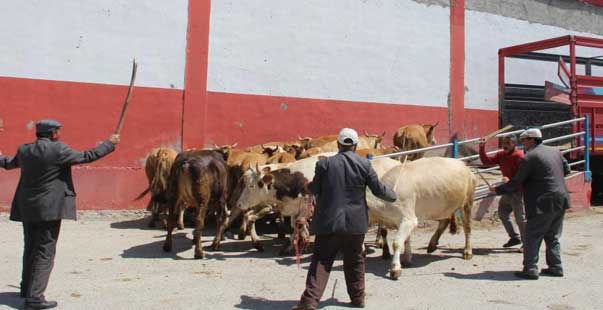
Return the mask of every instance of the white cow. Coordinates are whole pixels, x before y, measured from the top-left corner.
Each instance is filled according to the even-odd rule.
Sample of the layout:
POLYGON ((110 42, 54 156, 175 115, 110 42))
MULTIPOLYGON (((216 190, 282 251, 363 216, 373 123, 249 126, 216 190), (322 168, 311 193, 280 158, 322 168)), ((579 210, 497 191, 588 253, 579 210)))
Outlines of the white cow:
POLYGON ((439 226, 430 241, 428 248, 428 254, 436 250, 439 238, 454 217, 454 213, 457 209, 461 210, 462 219, 465 236, 465 246, 463 258, 469 260, 472 256, 472 250, 470 241, 471 227, 471 211, 476 183, 472 171, 461 161, 449 158, 434 157, 425 158, 395 166, 382 176, 381 181, 395 191, 398 199, 393 203, 387 203, 367 193, 367 201, 369 206, 371 219, 380 222, 388 229, 387 242, 389 249, 393 251, 393 257, 390 276, 396 280, 401 274, 400 255, 404 252, 403 262, 410 263, 411 257, 410 236, 412 231, 418 224, 418 219, 427 220, 439 220, 439 226))

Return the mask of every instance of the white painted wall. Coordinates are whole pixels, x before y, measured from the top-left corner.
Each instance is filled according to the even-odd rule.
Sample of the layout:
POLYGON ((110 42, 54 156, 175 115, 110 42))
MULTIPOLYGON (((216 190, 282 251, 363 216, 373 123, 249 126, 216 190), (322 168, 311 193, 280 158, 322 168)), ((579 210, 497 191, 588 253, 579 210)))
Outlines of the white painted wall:
MULTIPOLYGON (((473 11, 466 11, 466 39, 465 43, 466 49, 465 76, 466 91, 465 96, 465 108, 492 110, 498 110, 498 49, 505 47, 572 34, 593 37, 599 37, 591 34, 569 31, 562 28, 531 23, 524 21, 492 14, 473 11)), ((512 83, 538 85, 544 86, 545 79, 561 85, 557 72, 557 63, 543 62, 507 58, 505 67, 506 83, 512 83)), ((593 56, 603 54, 601 49, 582 48, 577 52, 581 56, 593 56)), ((569 55, 569 46, 555 49, 545 50, 541 52, 569 55)), ((580 65, 578 72, 584 74, 584 67, 580 65)), ((598 69, 592 73, 602 72, 598 69)))
POLYGON ((208 78, 209 91, 250 94, 345 100, 368 102, 423 105, 446 107, 449 90, 449 8, 419 4, 413 1, 387 0, 356 1, 344 0, 234 0, 230 1, 212 1, 208 78))
POLYGON ((132 57, 136 57, 139 63, 137 85, 142 86, 183 89, 185 60, 186 34, 188 19, 188 0, 1 0, 0 5, 0 76, 125 85, 129 83, 132 57))

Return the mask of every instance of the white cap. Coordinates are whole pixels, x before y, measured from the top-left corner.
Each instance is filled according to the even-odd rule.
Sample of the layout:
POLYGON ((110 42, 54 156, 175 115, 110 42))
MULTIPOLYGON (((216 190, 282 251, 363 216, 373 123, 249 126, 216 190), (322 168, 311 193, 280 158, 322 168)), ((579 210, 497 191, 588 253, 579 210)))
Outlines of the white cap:
POLYGON ((536 128, 531 128, 524 131, 520 134, 520 139, 529 138, 542 138, 542 134, 540 130, 536 128))
POLYGON ((358 143, 358 135, 356 131, 350 128, 343 128, 339 133, 337 140, 341 145, 348 146, 354 145, 358 143))

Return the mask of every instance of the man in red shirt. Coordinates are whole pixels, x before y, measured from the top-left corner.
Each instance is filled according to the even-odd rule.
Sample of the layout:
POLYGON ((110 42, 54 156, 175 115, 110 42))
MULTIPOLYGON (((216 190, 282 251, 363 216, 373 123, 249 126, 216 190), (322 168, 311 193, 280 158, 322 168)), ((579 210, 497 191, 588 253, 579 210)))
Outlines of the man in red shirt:
MULTIPOLYGON (((502 195, 499 201, 498 214, 503 225, 510 238, 502 247, 510 247, 523 243, 526 220, 523 199, 521 191, 511 193, 502 195), (519 236, 516 232, 510 218, 511 211, 514 213, 515 220, 519 229, 519 236)), ((522 151, 516 148, 517 141, 515 136, 509 136, 502 138, 502 150, 491 156, 487 155, 485 149, 486 140, 480 141, 479 150, 480 159, 484 165, 499 165, 503 176, 503 181, 506 182, 516 174, 519 168, 520 162, 524 155, 522 151)))

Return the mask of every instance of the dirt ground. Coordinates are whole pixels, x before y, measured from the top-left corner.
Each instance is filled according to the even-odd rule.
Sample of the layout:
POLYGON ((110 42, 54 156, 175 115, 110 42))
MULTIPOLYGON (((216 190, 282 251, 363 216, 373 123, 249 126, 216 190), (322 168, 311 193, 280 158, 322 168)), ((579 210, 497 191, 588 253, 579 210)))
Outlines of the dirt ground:
MULTIPOLYGON (((301 267, 297 266, 293 257, 280 257, 276 254, 281 243, 272 233, 264 235, 266 252, 259 252, 250 248, 250 241, 226 239, 220 252, 209 252, 205 260, 193 260, 190 228, 176 233, 173 253, 164 253, 161 248, 164 237, 163 231, 146 228, 146 219, 142 220, 143 212, 85 212, 78 222, 65 221, 62 228, 55 268, 46 295, 50 299, 59 301, 60 309, 288 309, 296 303, 304 287, 304 281, 309 263, 309 253, 303 256, 301 267)), ((603 246, 595 241, 603 238, 603 208, 594 208, 589 211, 567 217, 561 242, 566 276, 562 278, 541 277, 538 281, 517 280, 512 273, 521 267, 521 254, 500 247, 507 238, 501 226, 489 220, 476 224, 472 238, 475 258, 468 261, 462 260, 463 235, 442 235, 439 250, 432 255, 425 254, 425 247, 434 227, 418 228, 413 237, 413 265, 405 270, 399 281, 392 281, 386 277, 389 262, 381 259, 379 249, 369 251, 366 275, 367 309, 601 309, 603 302, 603 265, 599 262, 603 254, 603 246)), ((21 269, 22 237, 20 224, 8 221, 6 213, 0 216, 0 309, 21 309, 22 301, 17 295, 21 269)), ((341 261, 337 261, 321 305, 321 309, 346 309, 347 297, 341 261)), ((207 246, 212 236, 205 236, 204 241, 207 246)), ((543 252, 540 266, 545 266, 543 252)), ((373 237, 367 237, 367 243, 374 241, 373 237)))

